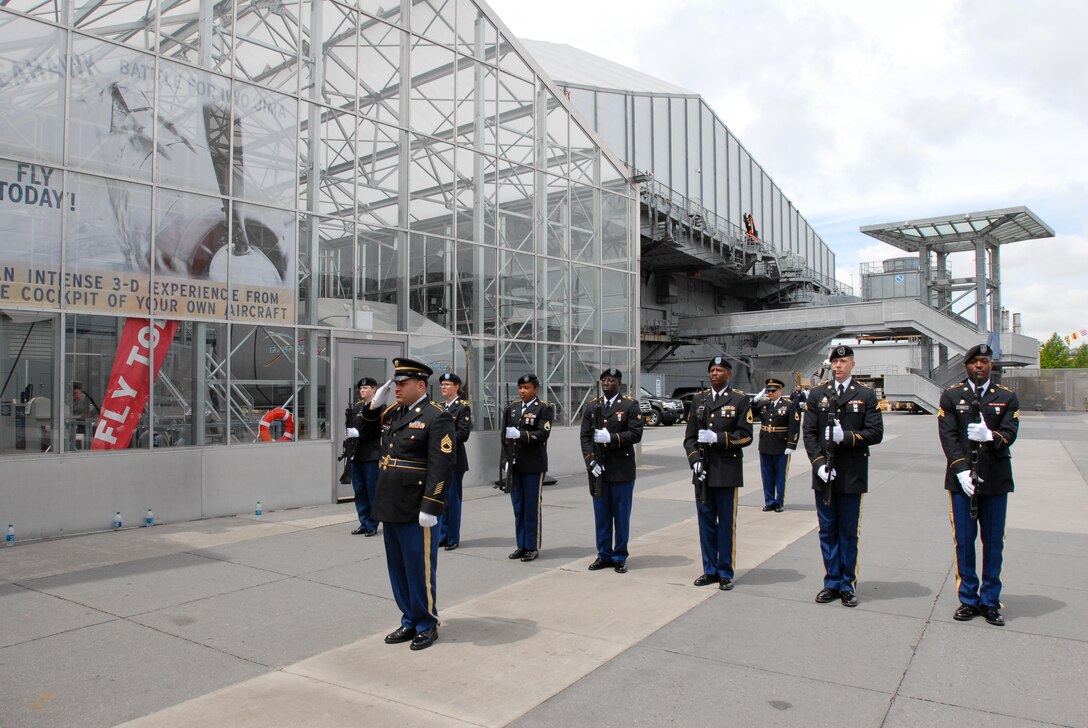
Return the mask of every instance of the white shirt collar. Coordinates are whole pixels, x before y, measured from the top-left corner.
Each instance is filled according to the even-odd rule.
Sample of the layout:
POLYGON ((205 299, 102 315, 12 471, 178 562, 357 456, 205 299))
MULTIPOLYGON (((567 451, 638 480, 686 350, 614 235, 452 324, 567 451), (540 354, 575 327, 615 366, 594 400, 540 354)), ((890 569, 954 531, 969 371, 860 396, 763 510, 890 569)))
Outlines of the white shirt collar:
POLYGON ((986 380, 982 385, 976 386, 973 381, 967 380, 973 392, 985 392, 989 390, 991 386, 990 380, 986 380))
POLYGON ((527 408, 535 402, 536 402, 538 398, 534 396, 534 398, 527 402, 522 402, 520 406, 524 409, 527 408))
POLYGON ((853 376, 849 377, 841 383, 833 380, 836 391, 838 391, 838 388, 841 386, 844 391, 849 388, 852 381, 852 377, 853 376))
POLYGON ((407 408, 409 409, 413 409, 427 398, 427 394, 425 394, 422 396, 411 405, 407 408))

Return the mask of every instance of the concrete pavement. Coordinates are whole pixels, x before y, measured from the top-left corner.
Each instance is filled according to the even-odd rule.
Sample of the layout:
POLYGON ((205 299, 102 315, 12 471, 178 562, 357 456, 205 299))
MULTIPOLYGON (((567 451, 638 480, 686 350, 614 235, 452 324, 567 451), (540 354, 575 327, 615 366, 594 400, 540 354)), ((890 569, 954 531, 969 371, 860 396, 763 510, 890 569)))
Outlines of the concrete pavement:
POLYGON ((381 539, 350 536, 354 507, 342 505, 167 525, 17 545, 0 555, 0 726, 214 726, 341 725, 460 726, 644 725, 710 723, 883 726, 972 725, 1087 725, 1084 696, 1088 685, 1088 485, 1088 420, 1082 415, 1025 414, 1013 457, 1018 491, 1011 497, 1004 571, 1006 628, 950 620, 956 603, 947 497, 940 485, 944 465, 932 416, 886 415, 887 437, 873 452, 870 493, 864 503, 857 609, 813 603, 822 576, 807 462, 793 458, 784 514, 763 513, 756 452, 749 448, 738 526, 738 586, 730 593, 690 585, 701 570, 690 485, 677 426, 647 431, 636 494, 629 574, 585 571, 594 551, 591 505, 583 478, 565 478, 545 489, 542 558, 527 565, 505 559, 514 546, 509 501, 490 488, 468 488, 462 548, 439 556, 440 641, 419 654, 381 641, 399 620, 388 586, 381 539))

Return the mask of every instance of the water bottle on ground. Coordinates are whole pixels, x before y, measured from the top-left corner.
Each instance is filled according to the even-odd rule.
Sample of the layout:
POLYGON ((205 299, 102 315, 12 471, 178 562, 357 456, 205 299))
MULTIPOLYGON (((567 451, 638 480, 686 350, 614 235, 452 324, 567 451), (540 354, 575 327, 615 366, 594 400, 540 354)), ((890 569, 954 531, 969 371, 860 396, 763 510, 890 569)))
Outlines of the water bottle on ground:
POLYGON ((145 518, 145 524, 144 522, 145 527, 152 527, 154 524, 154 517, 152 509, 148 508, 145 518))
POLYGON ((258 500, 256 506, 255 513, 255 517, 261 518, 263 514, 263 509, 262 504, 260 500, 258 500))
POLYGON ((113 529, 122 529, 122 519, 120 511, 116 511, 114 516, 113 523, 113 529))
POLYGON ((15 535, 14 528, 13 524, 8 524, 5 541, 5 546, 14 546, 15 542, 15 535))

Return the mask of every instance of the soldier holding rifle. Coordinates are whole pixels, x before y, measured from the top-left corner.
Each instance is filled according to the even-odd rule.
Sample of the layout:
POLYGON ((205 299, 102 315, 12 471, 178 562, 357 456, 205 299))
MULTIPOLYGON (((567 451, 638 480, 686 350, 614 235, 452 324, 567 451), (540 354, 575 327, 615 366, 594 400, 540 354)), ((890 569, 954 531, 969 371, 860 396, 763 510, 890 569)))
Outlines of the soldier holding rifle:
POLYGON ((694 582, 695 587, 718 583, 720 590, 733 589, 736 515, 739 488, 743 486, 742 449, 752 444, 752 416, 749 397, 741 391, 728 387, 733 368, 724 356, 712 358, 708 366, 711 389, 697 393, 693 398, 685 435, 684 444, 696 489, 696 501, 703 572, 694 582))
POLYGON ((856 587, 862 497, 868 487, 869 447, 883 441, 883 423, 878 400, 872 389, 856 381, 851 375, 855 362, 852 347, 841 345, 832 349, 829 359, 833 378, 812 388, 807 400, 803 428, 803 440, 813 471, 812 480, 819 525, 819 537, 825 570, 824 587, 815 598, 818 603, 827 603, 838 598, 845 607, 857 606, 856 587))
POLYGON ((971 348, 965 355, 967 379, 942 392, 938 414, 938 434, 948 462, 944 488, 949 491, 960 603, 953 616, 956 621, 968 621, 981 614, 990 625, 1004 626, 1004 619, 1000 613, 1001 572, 1008 493, 1014 490, 1010 447, 1017 437, 1019 424, 1019 402, 1015 393, 990 381, 993 351, 985 343, 971 348), (981 534, 983 562, 981 584, 976 569, 975 540, 981 534))
POLYGON ((527 562, 538 558, 541 541, 542 511, 542 486, 547 467, 547 442, 555 415, 552 406, 538 397, 540 382, 536 375, 530 373, 518 378, 519 400, 509 404, 504 414, 504 428, 502 433, 504 444, 504 484, 504 491, 510 493, 514 513, 517 549, 507 557, 527 562))
POLYGON ((580 431, 580 442, 587 469, 593 501, 598 557, 588 568, 593 571, 612 567, 616 573, 626 573, 631 512, 636 472, 634 445, 642 440, 643 424, 638 402, 629 396, 620 395, 622 372, 614 367, 603 371, 600 378, 603 393, 584 410, 580 431))

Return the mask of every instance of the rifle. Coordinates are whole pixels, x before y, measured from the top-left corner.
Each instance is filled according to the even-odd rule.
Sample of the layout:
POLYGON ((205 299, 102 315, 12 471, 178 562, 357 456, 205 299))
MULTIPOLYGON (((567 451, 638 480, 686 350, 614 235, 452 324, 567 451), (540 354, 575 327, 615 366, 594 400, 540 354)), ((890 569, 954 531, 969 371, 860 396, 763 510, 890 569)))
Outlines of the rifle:
MULTIPOLYGON (((351 467, 351 462, 357 443, 357 438, 345 438, 341 454, 337 457, 337 461, 345 460, 344 467, 339 479, 340 484, 348 484, 352 483, 351 467)), ((354 417, 354 409, 352 403, 353 389, 349 388, 348 404, 345 410, 345 429, 352 427, 354 417)))
POLYGON ((825 462, 829 476, 823 490, 823 500, 826 506, 832 503, 832 493, 833 489, 831 473, 834 467, 835 451, 835 443, 833 437, 833 431, 837 423, 837 412, 838 404, 836 396, 831 396, 828 401, 828 414, 825 426, 831 429, 824 431, 829 436, 825 438, 824 447, 825 462))
MULTIPOLYGON (((603 393, 600 382, 598 382, 598 397, 594 419, 594 436, 596 431, 604 427, 603 416, 603 393)), ((594 476, 591 471, 589 474, 589 488, 592 497, 601 497, 603 494, 603 469, 600 475, 594 476)), ((594 437, 594 448, 593 446, 594 459, 597 465, 603 468, 603 463, 604 449, 602 444, 596 442, 594 437)))
MULTIPOLYGON (((500 477, 494 487, 505 493, 511 493, 514 488, 514 468, 517 460, 518 440, 510 440, 505 437, 506 428, 511 426, 511 406, 507 405, 504 411, 503 420, 502 459, 500 465, 500 477)), ((508 399, 508 389, 506 389, 504 399, 508 399)))
MULTIPOLYGON (((698 448, 699 458, 697 462, 701 463, 700 473, 693 473, 692 480, 696 493, 696 501, 705 505, 709 504, 708 479, 708 470, 707 448, 705 443, 699 443, 698 448)), ((700 429, 708 429, 708 421, 707 408, 705 401, 697 407, 696 418, 700 429)))
MULTIPOLYGON (((970 501, 969 513, 972 520, 976 520, 978 516, 978 487, 979 483, 978 470, 978 465, 981 447, 981 443, 971 441, 971 449, 969 458, 970 468, 970 478, 974 488, 970 501)), ((970 418, 972 423, 982 422, 981 403, 977 390, 970 406, 970 418)))

